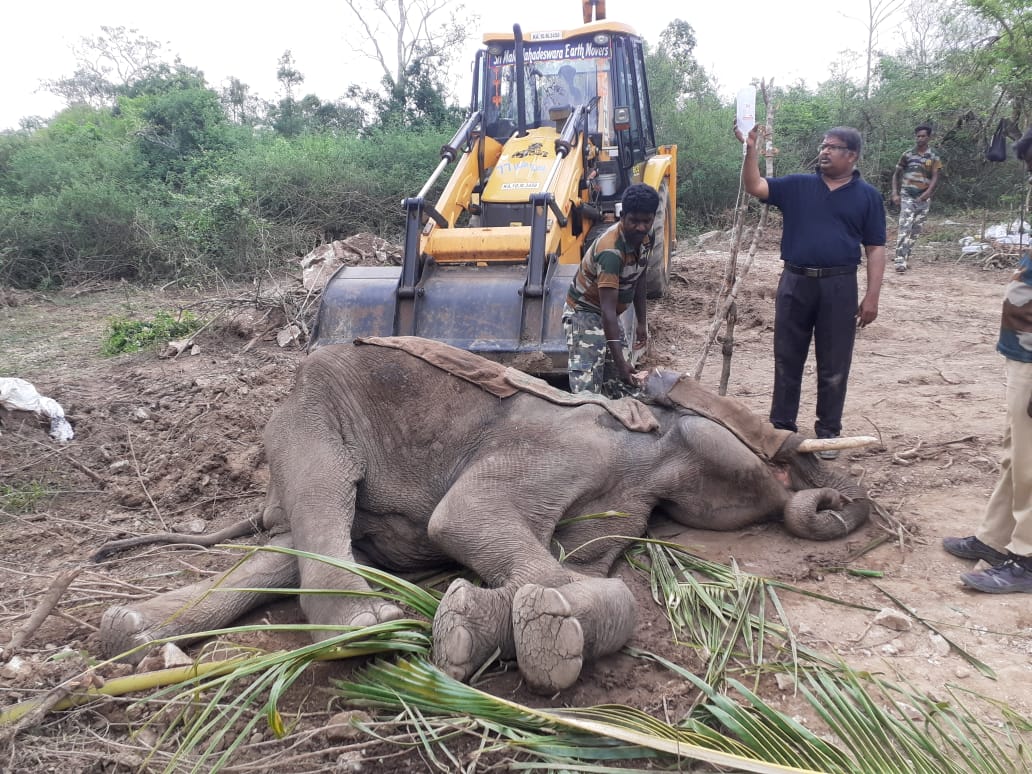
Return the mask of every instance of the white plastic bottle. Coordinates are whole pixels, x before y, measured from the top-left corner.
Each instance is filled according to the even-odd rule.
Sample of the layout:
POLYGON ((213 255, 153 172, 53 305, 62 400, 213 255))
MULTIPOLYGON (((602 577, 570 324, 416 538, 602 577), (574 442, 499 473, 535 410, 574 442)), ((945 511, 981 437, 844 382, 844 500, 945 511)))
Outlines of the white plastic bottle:
POLYGON ((754 86, 747 86, 738 91, 736 103, 737 101, 737 127, 742 133, 743 137, 748 134, 755 125, 755 99, 756 91, 754 86))

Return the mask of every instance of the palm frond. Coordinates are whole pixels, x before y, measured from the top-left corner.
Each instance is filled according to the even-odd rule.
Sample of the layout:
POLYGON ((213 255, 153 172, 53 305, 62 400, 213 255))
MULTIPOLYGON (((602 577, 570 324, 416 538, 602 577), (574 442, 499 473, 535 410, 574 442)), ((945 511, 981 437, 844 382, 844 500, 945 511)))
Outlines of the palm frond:
MULTIPOLYGON (((1029 749, 1020 738, 1032 725, 1004 704, 947 686, 948 699, 933 700, 905 683, 895 684, 849 668, 838 660, 803 646, 794 639, 779 593, 796 588, 695 557, 678 545, 645 540, 629 560, 649 576, 653 596, 666 612, 676 641, 701 649, 708 663, 703 677, 652 653, 626 648, 628 655, 653 660, 683 678, 699 696, 686 717, 671 725, 634 708, 616 705, 556 710, 533 709, 483 692, 449 678, 429 663, 429 620, 396 621, 365 628, 251 626, 206 633, 227 636, 252 631, 307 630, 331 635, 324 641, 290 651, 248 654, 215 669, 199 663, 184 683, 160 689, 139 703, 164 700, 168 721, 160 744, 179 747, 165 770, 219 771, 263 720, 278 736, 289 730, 277 707, 282 697, 313 662, 356 655, 403 654, 393 663, 374 661, 353 680, 337 684, 342 697, 356 704, 392 709, 424 751, 428 763, 443 771, 461 770, 464 762, 449 746, 456 737, 478 736, 476 756, 494 752, 527 757, 511 767, 548 771, 625 772, 609 764, 654 758, 659 766, 692 759, 740 771, 777 772, 977 774, 1030 771, 1029 749), (791 672, 801 693, 825 728, 818 732, 769 705, 745 681, 758 682, 766 672, 791 672), (982 723, 960 696, 988 705, 1002 720, 982 723)), ((386 597, 432 619, 440 596, 401 579, 350 562, 324 560, 365 577, 374 590, 353 593, 386 597)), ((304 557, 325 560, 315 554, 272 548, 304 557)))
MULTIPOLYGON (((572 731, 591 734, 631 745, 628 751, 637 757, 658 753, 678 759, 693 759, 738 770, 764 773, 817 771, 778 764, 755 758, 746 747, 729 738, 723 739, 723 750, 710 746, 715 733, 700 734, 693 729, 677 728, 631 708, 612 705, 587 709, 546 710, 529 707, 488 694, 450 678, 422 658, 400 658, 392 663, 379 661, 367 667, 355 679, 336 683, 342 697, 360 705, 395 709, 410 706, 447 716, 465 715, 490 724, 504 736, 519 730, 519 749, 557 752, 556 742, 572 731)), ((577 760, 579 747, 569 746, 570 759, 577 760)))
MULTIPOLYGON (((953 702, 937 702, 908 685, 894 685, 799 644, 794 638, 777 591, 801 591, 790 585, 761 578, 740 579, 736 565, 724 567, 693 556, 681 546, 649 540, 639 550, 648 560, 632 559, 636 566, 649 573, 654 596, 665 608, 677 640, 693 637, 711 649, 716 642, 726 653, 710 656, 704 679, 663 658, 627 648, 633 656, 655 659, 696 686, 706 700, 695 703, 686 724, 716 724, 764 759, 808 766, 832 772, 989 772, 1026 770, 1029 752, 1017 734, 1028 729, 1028 722, 1016 721, 1008 707, 976 697, 1003 716, 995 733, 955 697, 953 702), (826 741, 769 706, 728 671, 731 653, 738 655, 737 672, 755 677, 765 671, 789 671, 799 685, 804 676, 803 694, 836 742, 826 741), (722 691, 723 685, 739 694, 745 702, 735 701, 722 691), (763 601, 770 599, 776 615, 772 621, 763 601)), ((968 655, 968 662, 982 664, 968 655)))

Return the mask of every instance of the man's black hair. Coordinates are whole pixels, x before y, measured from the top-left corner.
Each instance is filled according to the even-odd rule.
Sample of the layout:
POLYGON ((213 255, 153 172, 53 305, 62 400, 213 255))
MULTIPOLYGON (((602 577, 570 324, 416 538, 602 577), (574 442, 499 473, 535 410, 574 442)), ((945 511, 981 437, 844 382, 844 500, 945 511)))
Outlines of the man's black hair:
POLYGON ((927 124, 921 124, 914 128, 914 133, 917 134, 918 132, 925 131, 930 135, 934 134, 931 126, 927 124))
POLYGON ((839 126, 826 131, 825 136, 832 136, 840 140, 846 145, 848 149, 860 155, 863 142, 860 132, 854 128, 846 126, 839 126))
POLYGON ((1014 145, 1015 154, 1019 160, 1023 160, 1028 153, 1032 150, 1032 127, 1030 127, 1018 141, 1014 145))
POLYGON ((644 183, 630 185, 625 191, 621 199, 622 206, 621 215, 633 213, 645 213, 653 215, 657 212, 659 205, 659 196, 655 189, 644 183))

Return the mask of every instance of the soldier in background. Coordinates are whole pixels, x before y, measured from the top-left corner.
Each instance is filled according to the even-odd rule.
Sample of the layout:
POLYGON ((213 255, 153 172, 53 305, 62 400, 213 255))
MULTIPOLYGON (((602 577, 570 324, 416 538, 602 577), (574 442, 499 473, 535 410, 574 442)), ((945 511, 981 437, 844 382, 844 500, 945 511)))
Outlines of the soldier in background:
POLYGON ((897 272, 905 272, 908 268, 908 262, 914 242, 920 234, 930 208, 931 199, 939 180, 942 164, 938 155, 928 147, 932 132, 931 127, 923 124, 915 128, 915 147, 902 155, 894 170, 892 180, 892 204, 900 206, 900 212, 896 250, 894 263, 897 272))

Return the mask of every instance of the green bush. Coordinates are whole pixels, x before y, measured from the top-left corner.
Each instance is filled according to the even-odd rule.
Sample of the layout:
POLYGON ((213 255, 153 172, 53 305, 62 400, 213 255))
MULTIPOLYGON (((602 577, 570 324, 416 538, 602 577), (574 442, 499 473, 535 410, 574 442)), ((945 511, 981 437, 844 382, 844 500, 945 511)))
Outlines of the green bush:
POLYGON ((102 354, 111 356, 119 354, 136 352, 168 342, 176 338, 186 336, 200 328, 200 321, 187 310, 175 317, 166 312, 158 312, 152 320, 131 320, 123 318, 114 318, 109 321, 110 334, 103 344, 101 350, 102 354))
POLYGON ((42 502, 55 493, 39 482, 30 482, 23 484, 0 484, 0 510, 12 514, 23 514, 37 511, 42 502))

